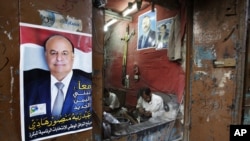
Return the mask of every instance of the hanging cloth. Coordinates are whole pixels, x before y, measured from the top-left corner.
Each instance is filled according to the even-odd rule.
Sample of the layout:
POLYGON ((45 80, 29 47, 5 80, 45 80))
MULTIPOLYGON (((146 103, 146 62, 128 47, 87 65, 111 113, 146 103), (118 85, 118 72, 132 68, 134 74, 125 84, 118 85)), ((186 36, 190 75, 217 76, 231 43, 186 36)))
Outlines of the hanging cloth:
POLYGON ((177 60, 182 59, 181 52, 181 32, 180 28, 181 30, 180 17, 178 13, 173 19, 172 25, 170 31, 169 42, 169 46, 167 54, 170 61, 174 61, 177 60))

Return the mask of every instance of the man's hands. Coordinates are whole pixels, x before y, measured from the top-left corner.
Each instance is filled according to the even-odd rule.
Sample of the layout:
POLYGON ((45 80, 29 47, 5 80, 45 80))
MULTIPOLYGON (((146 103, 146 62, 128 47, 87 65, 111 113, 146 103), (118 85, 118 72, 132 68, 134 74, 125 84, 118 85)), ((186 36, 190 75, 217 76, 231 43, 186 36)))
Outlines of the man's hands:
POLYGON ((109 106, 104 106, 104 111, 109 112, 113 111, 112 110, 109 106))
POLYGON ((138 107, 139 114, 143 114, 145 111, 145 109, 140 107, 139 109, 138 107))
POLYGON ((143 108, 138 108, 139 114, 142 116, 151 117, 152 115, 153 114, 149 111, 147 111, 143 108))

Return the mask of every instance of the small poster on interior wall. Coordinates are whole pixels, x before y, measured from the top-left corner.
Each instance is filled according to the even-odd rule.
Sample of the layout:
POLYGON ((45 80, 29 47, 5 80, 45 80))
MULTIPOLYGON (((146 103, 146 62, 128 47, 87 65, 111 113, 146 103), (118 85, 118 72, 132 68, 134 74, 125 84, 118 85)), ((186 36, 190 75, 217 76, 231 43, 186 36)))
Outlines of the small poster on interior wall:
POLYGON ((169 19, 165 19, 157 22, 157 35, 156 50, 165 49, 167 49, 169 45, 168 46, 169 40, 169 38, 172 25, 173 21, 173 19, 171 18, 167 18, 169 19))
POLYGON ((147 49, 150 48, 154 48, 156 44, 156 21, 157 23, 156 17, 157 13, 156 9, 153 11, 151 11, 151 10, 143 14, 138 17, 138 35, 137 46, 137 50, 147 49))
POLYGON ((35 25, 24 23, 20 23, 20 97, 21 125, 22 139, 23 141, 32 140, 41 140, 59 136, 88 130, 92 129, 92 83, 91 79, 92 67, 92 35, 83 33, 66 31, 54 28, 35 25))
POLYGON ((55 28, 68 30, 71 31, 82 31, 82 21, 80 19, 76 19, 75 17, 66 16, 66 17, 57 12, 49 10, 38 10, 42 23, 43 26, 51 27, 55 28))

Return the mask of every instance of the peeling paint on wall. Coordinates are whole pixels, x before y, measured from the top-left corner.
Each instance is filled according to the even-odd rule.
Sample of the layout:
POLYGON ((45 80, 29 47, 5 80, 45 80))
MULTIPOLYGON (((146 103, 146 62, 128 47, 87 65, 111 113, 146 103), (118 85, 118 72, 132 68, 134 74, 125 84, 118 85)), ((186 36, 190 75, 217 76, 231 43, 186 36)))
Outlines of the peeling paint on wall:
POLYGON ((201 79, 205 76, 208 76, 208 73, 204 71, 196 71, 194 76, 194 80, 203 80, 201 79))
POLYGON ((212 95, 216 95, 223 96, 225 93, 226 92, 222 89, 217 89, 219 90, 215 89, 212 91, 212 95))
POLYGON ((220 81, 218 86, 221 88, 223 88, 224 87, 226 82, 227 82, 227 78, 230 79, 231 73, 231 71, 227 72, 229 73, 224 73, 224 74, 220 81))
POLYGON ((216 54, 215 50, 213 46, 211 47, 198 46, 197 48, 196 46, 195 55, 195 60, 194 60, 196 65, 198 66, 196 67, 201 67, 203 66, 202 61, 203 60, 214 60, 216 58, 216 54))
MULTIPOLYGON (((199 34, 196 36, 198 37, 197 40, 198 43, 204 43, 202 44, 207 43, 209 43, 220 40, 221 38, 221 33, 218 29, 218 31, 209 31, 197 33, 195 34, 199 34)), ((200 31, 199 29, 198 31, 200 31)))
POLYGON ((101 141, 101 136, 98 134, 94 134, 94 140, 97 141, 101 141))
POLYGON ((10 92, 11 96, 9 102, 10 103, 14 102, 13 101, 13 94, 14 82, 13 69, 15 67, 11 66, 10 69, 11 79, 10 84, 11 88, 10 86, 10 92))
POLYGON ((12 40, 13 39, 11 35, 11 32, 8 33, 7 31, 3 31, 5 32, 3 33, 7 35, 9 40, 12 40))

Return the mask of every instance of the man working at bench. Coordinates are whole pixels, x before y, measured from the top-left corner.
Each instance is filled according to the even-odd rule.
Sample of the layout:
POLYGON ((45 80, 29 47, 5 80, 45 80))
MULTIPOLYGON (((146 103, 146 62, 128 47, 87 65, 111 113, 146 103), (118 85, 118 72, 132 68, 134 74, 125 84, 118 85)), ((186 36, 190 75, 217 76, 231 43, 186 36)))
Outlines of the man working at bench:
POLYGON ((140 89, 139 94, 140 96, 137 102, 137 103, 136 107, 141 118, 141 121, 143 121, 147 120, 152 117, 153 118, 159 116, 160 116, 165 112, 164 107, 164 103, 162 97, 159 96, 151 92, 151 89, 148 87, 144 87, 140 89))

